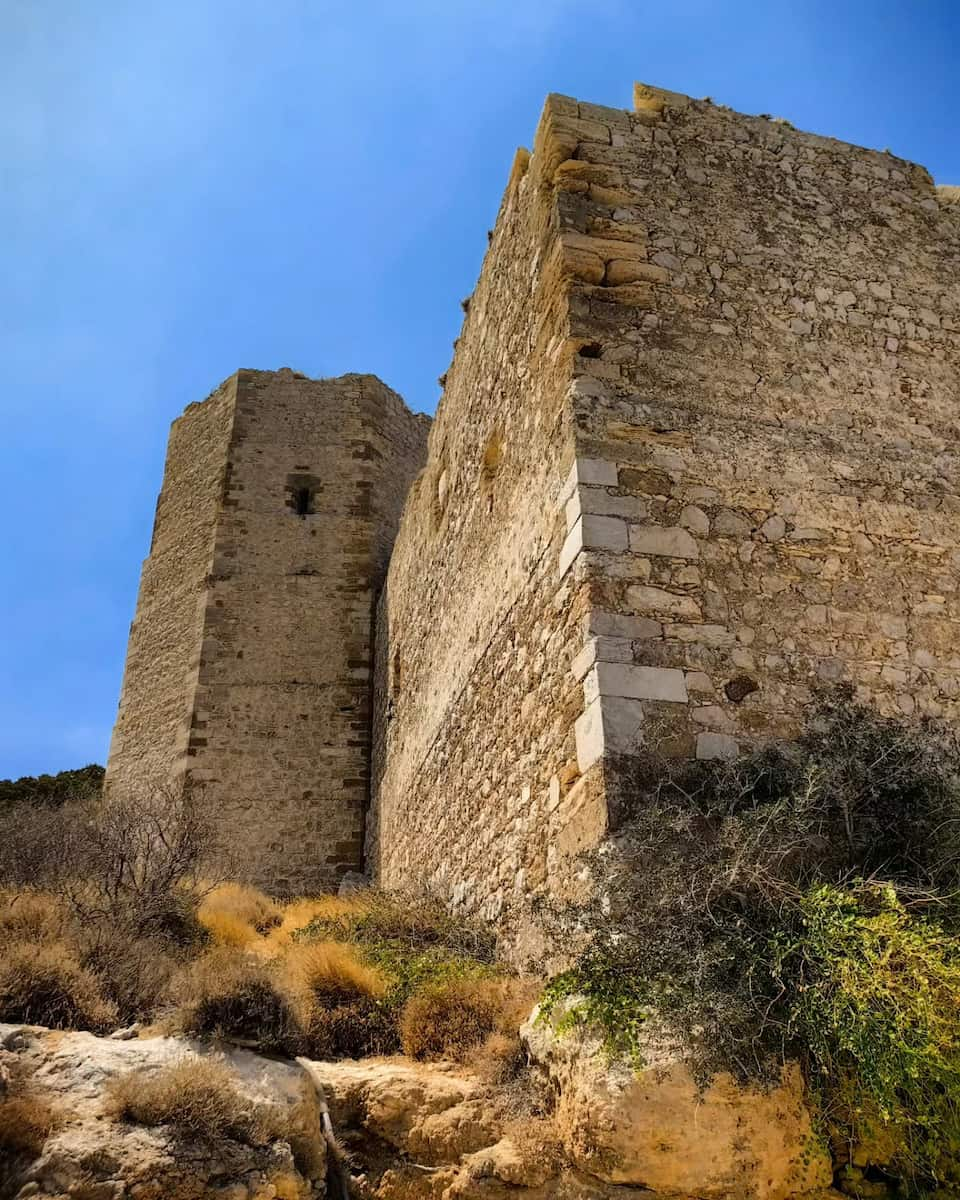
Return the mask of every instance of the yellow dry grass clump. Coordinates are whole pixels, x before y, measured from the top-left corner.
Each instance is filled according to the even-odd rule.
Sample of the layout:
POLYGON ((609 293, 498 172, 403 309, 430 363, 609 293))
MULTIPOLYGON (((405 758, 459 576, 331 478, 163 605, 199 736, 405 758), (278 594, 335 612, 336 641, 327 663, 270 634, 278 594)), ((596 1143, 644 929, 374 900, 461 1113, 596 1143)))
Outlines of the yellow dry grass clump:
POLYGON ((48 1102, 39 1095, 27 1093, 11 1096, 0 1101, 0 1159, 4 1154, 38 1156, 47 1139, 59 1123, 59 1118, 48 1102))
POLYGON ((216 944, 241 947, 255 943, 280 924, 282 917, 281 907, 267 895, 252 886, 235 883, 223 883, 207 892, 198 908, 198 920, 216 944))
POLYGON ((28 941, 38 943, 63 940, 71 924, 70 917, 63 902, 51 893, 29 889, 0 891, 0 944, 10 941, 28 941))
POLYGON ((285 1112, 273 1106, 254 1104, 241 1093, 234 1075, 221 1059, 188 1055, 173 1064, 157 1069, 136 1070, 112 1081, 106 1110, 116 1118, 149 1126, 167 1125, 186 1135, 213 1140, 229 1138, 255 1145, 287 1137, 290 1131, 285 1112))
POLYGON ((364 900, 364 893, 357 893, 348 897, 342 897, 330 895, 313 898, 301 898, 293 900, 283 906, 280 924, 269 932, 269 941, 278 944, 289 944, 294 933, 310 924, 314 920, 333 920, 361 915, 368 910, 369 902, 364 900))
POLYGON ((116 1008, 105 999, 96 976, 82 966, 71 947, 59 942, 37 944, 29 941, 5 943, 0 951, 0 1015, 6 1022, 30 1024, 59 1029, 87 1029, 96 1032, 110 1027, 116 1020, 116 1008))
POLYGON ((291 987, 309 992, 314 1003, 329 1006, 353 1002, 357 999, 377 998, 383 996, 387 989, 387 983, 381 973, 361 962, 352 946, 337 942, 326 941, 293 945, 287 952, 284 959, 284 968, 291 987))
POLYGON ((467 1063, 490 1078, 508 1075, 520 1052, 518 1029, 530 1010, 540 987, 529 980, 496 978, 450 980, 414 994, 405 1005, 399 1022, 403 1051, 414 1058, 425 1060, 449 1059, 467 1063))

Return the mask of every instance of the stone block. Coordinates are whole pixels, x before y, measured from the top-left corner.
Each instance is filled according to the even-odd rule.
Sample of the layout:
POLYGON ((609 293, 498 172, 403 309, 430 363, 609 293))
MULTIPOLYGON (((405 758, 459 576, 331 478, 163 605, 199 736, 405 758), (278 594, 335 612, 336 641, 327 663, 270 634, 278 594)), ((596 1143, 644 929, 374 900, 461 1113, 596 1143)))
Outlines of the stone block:
POLYGON ((612 495, 604 489, 583 487, 576 489, 566 504, 566 519, 568 529, 572 527, 583 513, 600 516, 613 516, 627 520, 641 520, 647 515, 648 507, 645 501, 639 497, 628 495, 612 495))
POLYGON ((571 670, 575 678, 580 682, 596 661, 629 663, 633 661, 633 644, 631 640, 623 638, 596 637, 590 639, 571 663, 571 670))
POLYGON ((582 528, 582 544, 585 549, 621 552, 628 550, 628 527, 625 521, 619 518, 588 513, 582 516, 579 523, 582 528))
POLYGON ((599 696, 611 696, 631 699, 686 703, 688 698, 683 672, 673 668, 664 668, 631 663, 597 661, 584 679, 584 691, 587 704, 599 696))
POLYGON ((728 734, 713 732, 703 732, 697 735, 696 748, 696 755, 699 760, 730 759, 736 758, 739 753, 739 746, 735 738, 728 734))
POLYGON ((699 620, 701 616, 700 606, 694 598, 687 595, 674 593, 658 587, 638 584, 627 588, 627 598, 631 607, 645 613, 662 613, 666 615, 693 620, 699 620))
POLYGON ((629 542, 631 551, 644 555, 693 559, 699 558, 700 553, 699 546, 687 529, 680 527, 642 526, 630 525, 629 542))
POLYGON ((563 578, 583 548, 583 532, 582 521, 577 521, 575 525, 569 530, 560 551, 558 568, 559 578, 563 578))
POLYGON ((609 612, 598 609, 591 609, 586 621, 586 631, 587 635, 615 638, 648 639, 662 636, 663 629, 660 623, 649 618, 609 612))

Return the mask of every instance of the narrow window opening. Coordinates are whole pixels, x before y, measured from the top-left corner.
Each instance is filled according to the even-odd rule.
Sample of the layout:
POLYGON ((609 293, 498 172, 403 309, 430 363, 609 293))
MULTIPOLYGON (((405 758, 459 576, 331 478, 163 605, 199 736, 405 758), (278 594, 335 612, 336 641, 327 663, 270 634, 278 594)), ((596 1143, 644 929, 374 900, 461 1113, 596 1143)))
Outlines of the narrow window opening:
POLYGON ((300 517, 304 517, 312 512, 312 493, 310 488, 304 487, 296 489, 295 496, 295 508, 296 514, 300 517))
POLYGON ((601 357, 602 347, 599 342, 588 342, 581 346, 578 351, 579 357, 598 359, 601 357))

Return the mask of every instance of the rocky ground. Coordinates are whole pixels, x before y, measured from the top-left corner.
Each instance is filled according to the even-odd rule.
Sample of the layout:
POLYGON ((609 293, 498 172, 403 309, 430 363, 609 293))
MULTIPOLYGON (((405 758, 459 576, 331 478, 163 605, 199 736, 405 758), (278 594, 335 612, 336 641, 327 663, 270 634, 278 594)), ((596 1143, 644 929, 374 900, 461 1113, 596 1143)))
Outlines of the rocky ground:
POLYGON ((0 1024, 0 1073, 8 1092, 39 1098, 54 1118, 28 1150, 6 1154, 6 1184, 10 1197, 64 1200, 291 1200, 338 1193, 342 1177, 355 1197, 377 1200, 497 1200, 501 1198, 603 1200, 650 1195, 777 1200, 793 1195, 813 1197, 830 1183, 830 1161, 814 1142, 795 1077, 767 1091, 743 1090, 721 1079, 702 1092, 667 1044, 651 1047, 650 1068, 638 1074, 605 1061, 596 1042, 577 1032, 559 1039, 548 1026, 528 1025, 524 1035, 542 1090, 539 1098, 486 1084, 461 1066, 418 1063, 399 1057, 315 1063, 327 1099, 340 1148, 331 1153, 322 1141, 318 1092, 299 1065, 240 1049, 160 1036, 111 1037, 0 1024), (291 1133, 255 1144, 230 1136, 206 1137, 188 1129, 134 1123, 115 1114, 110 1099, 115 1081, 134 1070, 155 1073, 194 1055, 223 1062, 245 1104, 270 1110, 291 1133))

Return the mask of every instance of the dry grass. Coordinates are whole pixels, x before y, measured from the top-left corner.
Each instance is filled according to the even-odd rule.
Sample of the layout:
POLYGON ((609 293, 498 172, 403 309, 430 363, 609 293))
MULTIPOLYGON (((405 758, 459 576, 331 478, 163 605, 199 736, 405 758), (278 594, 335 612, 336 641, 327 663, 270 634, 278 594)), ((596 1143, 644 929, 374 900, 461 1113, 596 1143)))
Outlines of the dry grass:
POLYGON ((468 1063, 489 1077, 508 1075, 519 1055, 518 1028, 528 1014, 538 989, 530 980, 488 979, 454 980, 425 990, 412 996, 405 1005, 399 1022, 403 1051, 414 1058, 425 1060, 451 1059, 468 1063))
POLYGON ((131 1072, 112 1082, 106 1110, 117 1119, 149 1126, 168 1126, 187 1137, 214 1141, 227 1138, 255 1145, 290 1137, 291 1128, 285 1112, 272 1106, 255 1105, 240 1092, 236 1078, 226 1065, 218 1059, 190 1055, 169 1066, 154 1070, 145 1069, 131 1072))
POLYGON ((35 1157, 39 1155, 47 1139, 60 1122, 54 1110, 44 1098, 36 1094, 24 1093, 0 1099, 0 1158, 5 1154, 35 1157))
POLYGON ((51 893, 29 889, 17 890, 0 890, 0 943, 8 941, 26 941, 39 944, 62 940, 67 934, 71 924, 70 916, 64 903, 51 893))
POLYGON ((35 1090, 22 1063, 15 1061, 7 1072, 0 1064, 0 1197, 16 1196, 25 1180, 24 1173, 32 1162, 40 1155, 47 1140, 60 1123, 59 1115, 42 1093, 35 1090))
POLYGON ((319 942, 294 946, 287 951, 283 963, 284 974, 291 989, 305 997, 309 1008, 308 1043, 311 1056, 327 1059, 362 1056, 393 1048, 397 1044, 394 1018, 378 1002, 387 991, 387 982, 380 973, 361 962, 354 947, 337 942, 319 942))
POLYGON ((387 987, 386 981, 380 973, 362 963, 358 957, 355 948, 347 944, 327 941, 296 945, 287 952, 284 965, 288 976, 294 986, 306 989, 319 1006, 330 1007, 360 999, 383 997, 387 987))
POLYGON ((282 923, 282 908, 266 894, 251 886, 235 883, 223 883, 208 891, 198 909, 198 920, 217 945, 244 947, 256 942, 282 923))
POLYGON ((295 933, 315 920, 336 921, 361 915, 368 910, 363 900, 363 893, 357 893, 356 896, 340 897, 331 895, 312 898, 301 898, 293 900, 283 906, 280 923, 268 933, 269 941, 278 944, 288 944, 295 933))
POLYGON ((97 1032, 109 1028, 116 1022, 117 1010, 104 996, 96 976, 81 965, 72 948, 62 943, 34 944, 27 942, 7 942, 0 951, 0 1019, 12 1023, 34 1024, 58 1029, 86 1029, 97 1032))
POLYGON ((172 988, 174 998, 179 1001, 179 1022, 187 1033, 203 1036, 213 1036, 291 1054, 302 1052, 312 1013, 309 996, 291 983, 277 963, 227 947, 217 947, 202 955, 177 976, 172 988))

